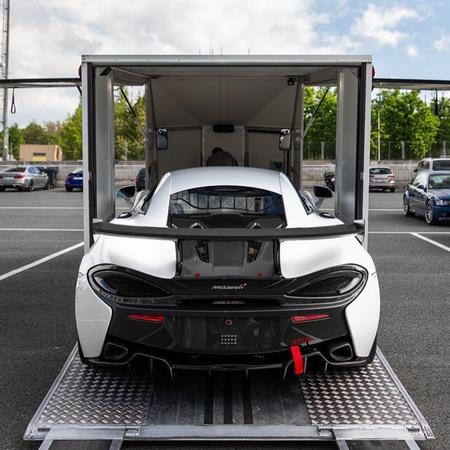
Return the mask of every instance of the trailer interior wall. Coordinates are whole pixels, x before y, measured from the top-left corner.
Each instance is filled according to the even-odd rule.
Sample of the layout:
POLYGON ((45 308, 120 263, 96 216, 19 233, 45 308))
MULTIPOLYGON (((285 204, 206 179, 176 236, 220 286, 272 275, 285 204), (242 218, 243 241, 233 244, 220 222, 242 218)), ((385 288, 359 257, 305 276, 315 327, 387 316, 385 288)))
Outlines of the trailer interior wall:
POLYGON ((85 233, 86 251, 92 243, 92 224, 95 219, 110 220, 115 211, 113 179, 115 145, 114 138, 113 85, 138 85, 146 87, 147 141, 147 166, 151 166, 151 180, 153 185, 169 170, 204 165, 213 148, 219 146, 230 152, 241 165, 283 170, 297 187, 301 187, 301 176, 303 129, 303 86, 337 86, 338 102, 336 144, 336 185, 335 214, 346 222, 367 218, 367 192, 370 118, 371 60, 366 56, 107 56, 84 56, 83 61, 83 149, 85 177, 85 233), (156 151, 154 136, 156 128, 168 128, 169 146, 167 150, 156 151), (290 151, 280 151, 278 147, 279 131, 284 128, 291 128, 293 137, 290 151), (215 133, 212 127, 217 124, 229 124, 235 126, 232 133, 215 133))

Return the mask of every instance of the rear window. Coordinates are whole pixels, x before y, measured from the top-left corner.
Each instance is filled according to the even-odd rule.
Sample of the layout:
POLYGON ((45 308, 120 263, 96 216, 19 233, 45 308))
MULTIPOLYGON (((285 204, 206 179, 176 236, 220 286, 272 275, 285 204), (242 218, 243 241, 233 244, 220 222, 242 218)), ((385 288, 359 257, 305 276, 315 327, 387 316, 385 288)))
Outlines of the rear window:
POLYGON ((392 174, 392 172, 390 168, 371 168, 370 171, 370 175, 385 175, 392 174))
POLYGON ((446 160, 438 160, 433 162, 433 170, 437 171, 440 170, 450 170, 450 159, 446 160))
POLYGON ((177 226, 192 226, 196 220, 207 228, 222 228, 231 227, 242 228, 253 224, 256 219, 272 228, 284 224, 285 214, 282 196, 270 191, 248 187, 234 186, 211 186, 182 191, 171 195, 169 210, 169 224, 177 226), (185 219, 189 219, 186 223, 185 219))
POLYGON ((6 172, 24 172, 26 171, 26 167, 17 167, 15 168, 14 168, 6 170, 6 172))

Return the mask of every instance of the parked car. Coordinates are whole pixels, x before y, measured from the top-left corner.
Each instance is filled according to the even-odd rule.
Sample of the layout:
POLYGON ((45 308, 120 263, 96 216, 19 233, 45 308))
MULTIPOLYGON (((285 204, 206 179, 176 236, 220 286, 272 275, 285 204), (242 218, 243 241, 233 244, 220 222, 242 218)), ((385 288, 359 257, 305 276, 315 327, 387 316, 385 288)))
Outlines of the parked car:
POLYGON ((131 201, 134 190, 124 186, 118 192, 129 197, 134 208, 105 225, 121 228, 121 235, 98 234, 98 239, 82 260, 76 287, 76 315, 81 361, 94 366, 122 367, 142 358, 159 361, 171 368, 235 370, 239 369, 286 368, 303 355, 314 355, 334 367, 362 366, 372 362, 375 353, 380 303, 378 280, 372 258, 356 238, 356 230, 340 235, 343 223, 331 215, 325 215, 304 201, 284 173, 245 167, 203 167, 175 171, 165 175, 152 195, 146 190, 131 201), (295 227, 318 233, 314 239, 276 239, 277 233, 295 227), (140 230, 165 230, 179 232, 179 238, 165 239, 133 235, 140 230), (230 235, 244 233, 246 237, 227 240, 188 237, 190 232, 200 236, 211 232, 213 236, 227 228, 230 235), (275 238, 258 240, 260 232, 271 233, 275 238))
POLYGON ((327 187, 333 191, 335 191, 335 173, 331 171, 328 171, 324 173, 324 180, 327 187))
POLYGON ((375 167, 369 167, 369 190, 381 189, 382 190, 388 190, 391 192, 395 192, 396 186, 395 180, 395 176, 390 168, 386 166, 379 166, 375 167))
POLYGON ((74 190, 74 189, 78 189, 83 190, 83 170, 82 168, 78 168, 67 175, 65 179, 65 188, 67 192, 70 192, 74 190))
POLYGON ((47 175, 39 170, 37 167, 30 165, 28 166, 20 166, 6 170, 0 174, 0 191, 3 191, 7 188, 13 188, 21 191, 26 190, 30 192, 37 188, 49 189, 49 179, 47 175))
POLYGON ((136 190, 139 191, 144 190, 145 188, 145 168, 141 168, 135 178, 135 182, 136 190))
POLYGON ((413 171, 417 173, 424 170, 437 171, 445 171, 450 170, 450 158, 425 158, 420 161, 417 166, 413 171))
POLYGON ((423 215, 428 224, 433 224, 441 221, 450 220, 450 171, 441 171, 435 172, 425 171, 421 171, 407 188, 403 198, 403 210, 405 216, 423 215))

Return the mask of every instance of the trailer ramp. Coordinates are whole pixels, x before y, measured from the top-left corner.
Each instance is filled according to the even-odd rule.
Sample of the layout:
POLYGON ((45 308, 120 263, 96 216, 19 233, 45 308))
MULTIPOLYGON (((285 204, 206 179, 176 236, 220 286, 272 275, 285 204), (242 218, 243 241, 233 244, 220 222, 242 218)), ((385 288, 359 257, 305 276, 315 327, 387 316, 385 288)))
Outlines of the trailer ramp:
POLYGON ((31 421, 24 436, 24 440, 43 440, 41 449, 69 448, 69 442, 98 442, 101 448, 119 449, 124 441, 296 441, 309 442, 328 441, 341 449, 372 448, 369 441, 395 441, 404 443, 402 448, 417 448, 416 440, 433 439, 433 434, 426 421, 396 376, 379 349, 372 365, 363 368, 332 370, 322 374, 311 373, 300 379, 289 378, 282 384, 277 371, 244 373, 238 372, 180 372, 176 383, 170 383, 169 377, 153 378, 121 371, 88 367, 81 362, 75 348, 31 421), (356 447, 351 444, 355 441, 365 441, 356 447))

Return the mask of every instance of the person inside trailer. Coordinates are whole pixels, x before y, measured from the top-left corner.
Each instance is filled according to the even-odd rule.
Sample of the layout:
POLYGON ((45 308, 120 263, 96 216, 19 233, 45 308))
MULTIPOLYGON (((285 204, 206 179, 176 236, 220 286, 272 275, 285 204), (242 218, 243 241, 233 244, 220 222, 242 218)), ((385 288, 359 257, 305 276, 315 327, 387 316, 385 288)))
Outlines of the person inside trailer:
POLYGON ((225 151, 220 147, 216 147, 212 150, 211 155, 206 162, 206 166, 239 166, 236 160, 229 152, 225 151))

